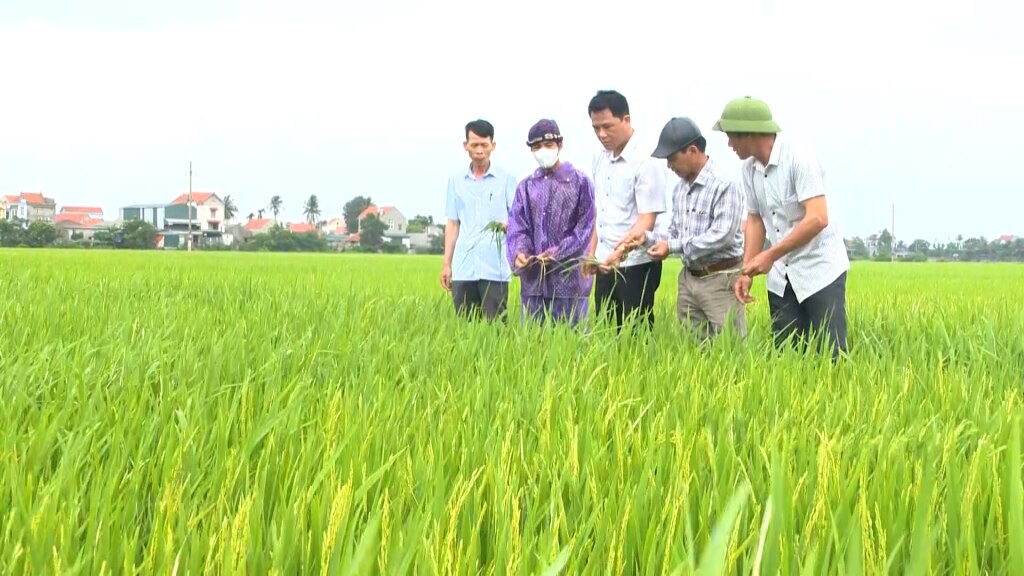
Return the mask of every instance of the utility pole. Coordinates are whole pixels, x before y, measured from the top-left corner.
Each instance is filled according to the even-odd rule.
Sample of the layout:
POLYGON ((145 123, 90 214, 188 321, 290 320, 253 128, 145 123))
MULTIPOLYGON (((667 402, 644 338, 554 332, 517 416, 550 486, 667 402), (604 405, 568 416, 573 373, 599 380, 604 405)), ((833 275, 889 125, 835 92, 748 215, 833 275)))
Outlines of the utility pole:
POLYGON ((189 189, 187 205, 188 219, 188 251, 192 252, 193 245, 192 226, 192 208, 193 204, 192 191, 192 163, 190 160, 189 165, 189 189))

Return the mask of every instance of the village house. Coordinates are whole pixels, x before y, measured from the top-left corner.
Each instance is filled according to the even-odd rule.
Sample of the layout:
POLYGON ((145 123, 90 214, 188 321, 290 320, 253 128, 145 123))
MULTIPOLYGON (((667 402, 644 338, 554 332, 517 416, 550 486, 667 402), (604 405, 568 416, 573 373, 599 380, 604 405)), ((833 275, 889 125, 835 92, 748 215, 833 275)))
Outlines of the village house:
POLYGON ((396 207, 392 206, 378 207, 371 203, 364 211, 359 214, 358 219, 361 223, 364 218, 370 215, 376 215, 385 226, 385 236, 396 238, 402 238, 407 236, 407 232, 408 222, 406 218, 396 207))
POLYGON ((112 223, 104 221, 102 208, 96 207, 70 206, 63 206, 55 219, 55 227, 62 238, 66 240, 81 240, 92 241, 97 231, 107 230, 112 227, 112 223))
POLYGON ((347 234, 347 226, 344 219, 345 218, 335 217, 324 223, 321 227, 321 231, 326 235, 342 235, 347 234))
POLYGON ((160 233, 157 247, 168 248, 186 247, 191 235, 194 248, 207 242, 231 244, 233 240, 230 234, 224 234, 224 202, 217 194, 209 192, 182 193, 168 204, 144 204, 128 206, 121 209, 121 221, 145 220, 154 226, 160 233))
POLYGON ((315 224, 309 223, 289 223, 288 228, 292 233, 297 234, 311 233, 318 234, 318 230, 315 224))
POLYGON ((275 222, 272 218, 255 218, 247 221, 243 226, 243 228, 248 236, 267 233, 272 228, 275 222))
POLYGON ((23 192, 18 195, 8 195, 3 198, 4 210, 3 218, 10 220, 17 219, 28 223, 39 221, 54 223, 56 215, 56 202, 51 198, 47 198, 41 193, 29 193, 23 192))

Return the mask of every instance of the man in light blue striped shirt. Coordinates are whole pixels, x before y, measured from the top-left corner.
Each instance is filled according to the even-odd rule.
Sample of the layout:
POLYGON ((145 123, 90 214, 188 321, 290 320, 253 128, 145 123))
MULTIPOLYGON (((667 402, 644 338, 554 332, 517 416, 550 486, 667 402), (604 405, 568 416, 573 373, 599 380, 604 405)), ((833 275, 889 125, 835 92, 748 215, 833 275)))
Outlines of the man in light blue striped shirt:
POLYGON ((474 317, 482 313, 489 320, 500 319, 504 321, 507 316, 508 285, 511 279, 511 271, 505 256, 503 241, 509 213, 515 194, 517 180, 512 174, 492 164, 490 158, 495 146, 493 125, 485 120, 474 120, 465 126, 466 139, 463 145, 471 160, 470 165, 449 178, 446 199, 446 218, 443 268, 440 280, 443 287, 451 293, 456 313, 461 316, 474 317), (501 231, 486 229, 495 222, 501 231))

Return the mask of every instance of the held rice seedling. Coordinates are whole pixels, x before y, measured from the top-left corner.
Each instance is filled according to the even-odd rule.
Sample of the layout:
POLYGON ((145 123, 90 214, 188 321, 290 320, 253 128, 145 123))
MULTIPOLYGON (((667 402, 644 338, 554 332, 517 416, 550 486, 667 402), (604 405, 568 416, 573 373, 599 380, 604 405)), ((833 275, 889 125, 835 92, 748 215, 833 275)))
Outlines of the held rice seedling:
POLYGON ((747 341, 727 335, 704 347, 685 334, 674 316, 676 260, 666 264, 653 335, 633 337, 595 324, 585 330, 519 323, 517 283, 511 284, 509 324, 459 321, 436 279, 441 259, 420 256, 316 255, 0 250, 0 464, 0 574, 1024 574, 1024 490, 1021 458, 1024 268, 1013 265, 855 263, 848 287, 851 356, 833 366, 829 358, 772 351, 763 278, 756 280, 747 341))

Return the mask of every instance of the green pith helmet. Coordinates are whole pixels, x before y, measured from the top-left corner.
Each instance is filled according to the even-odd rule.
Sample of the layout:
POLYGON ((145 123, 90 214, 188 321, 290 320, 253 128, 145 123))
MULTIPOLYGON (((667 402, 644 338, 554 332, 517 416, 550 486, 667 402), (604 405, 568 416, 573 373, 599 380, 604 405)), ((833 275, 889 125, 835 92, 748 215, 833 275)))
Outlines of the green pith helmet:
POLYGON ((776 123, 767 104, 760 100, 748 96, 732 100, 725 106, 720 119, 713 125, 713 130, 722 132, 743 133, 765 133, 772 134, 780 132, 781 128, 776 123))

